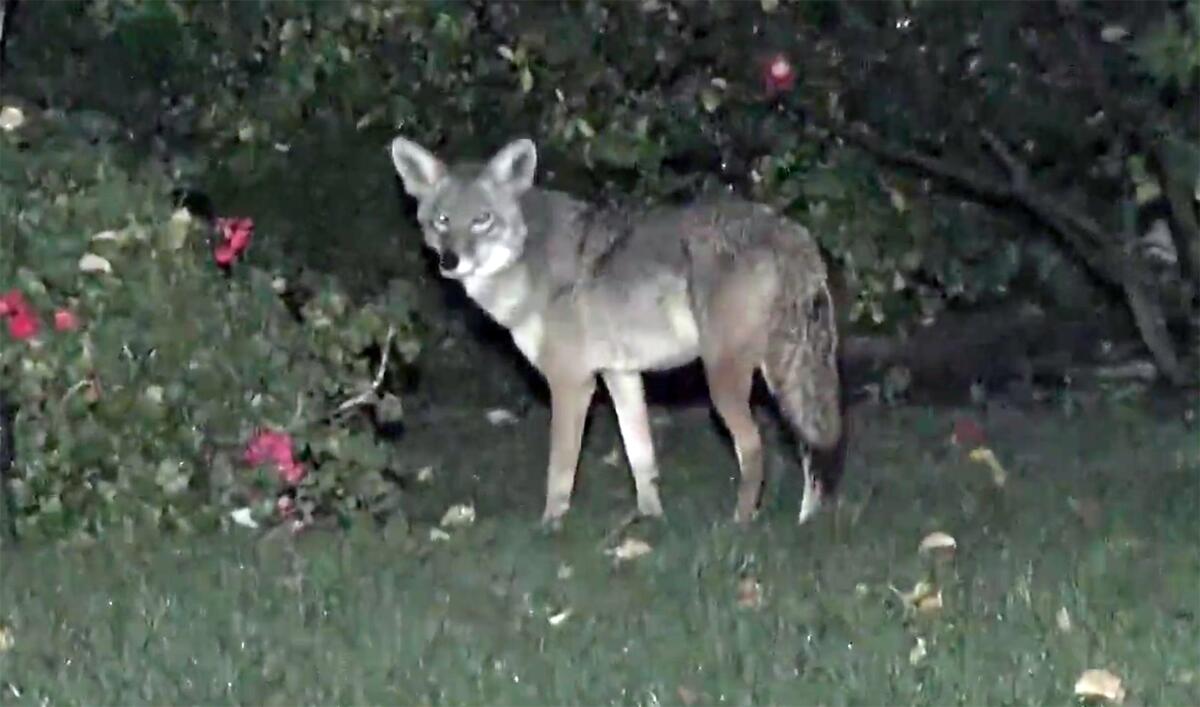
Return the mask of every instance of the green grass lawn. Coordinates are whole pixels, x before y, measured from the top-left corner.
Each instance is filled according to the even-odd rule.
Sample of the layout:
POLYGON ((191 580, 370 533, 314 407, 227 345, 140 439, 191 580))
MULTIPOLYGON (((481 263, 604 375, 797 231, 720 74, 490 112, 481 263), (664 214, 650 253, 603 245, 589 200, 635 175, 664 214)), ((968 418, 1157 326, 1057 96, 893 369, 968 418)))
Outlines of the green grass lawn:
POLYGON ((85 549, 5 548, 0 613, 11 645, 0 656, 0 704, 457 704, 1072 705, 1074 680, 1086 668, 1107 668, 1124 679, 1130 705, 1200 705, 1200 458, 1195 431, 1129 404, 1106 404, 1074 418, 1053 411, 1007 412, 984 419, 992 447, 1010 474, 1004 489, 994 487, 989 472, 949 445, 950 413, 911 408, 856 410, 858 436, 841 504, 798 528, 795 474, 774 474, 761 516, 749 530, 732 526, 735 467, 732 454, 703 411, 678 411, 657 428, 668 522, 619 525, 634 500, 628 472, 602 461, 617 437, 609 408, 593 416, 574 509, 558 535, 539 533, 545 413, 540 407, 514 426, 493 427, 468 410, 455 422, 414 426, 406 440, 414 464, 434 464, 434 479, 412 492, 408 532, 313 532, 289 541, 256 541, 251 532, 130 544, 115 538, 85 549), (448 504, 474 502, 479 519, 436 542, 428 533, 448 504), (942 610, 909 613, 892 588, 909 591, 922 578, 941 587, 942 610), (954 558, 937 560, 917 553, 922 536, 939 529, 959 542, 954 558), (630 536, 650 542, 651 553, 619 565, 603 552, 630 536), (761 605, 739 600, 739 582, 747 577, 761 586, 761 605))

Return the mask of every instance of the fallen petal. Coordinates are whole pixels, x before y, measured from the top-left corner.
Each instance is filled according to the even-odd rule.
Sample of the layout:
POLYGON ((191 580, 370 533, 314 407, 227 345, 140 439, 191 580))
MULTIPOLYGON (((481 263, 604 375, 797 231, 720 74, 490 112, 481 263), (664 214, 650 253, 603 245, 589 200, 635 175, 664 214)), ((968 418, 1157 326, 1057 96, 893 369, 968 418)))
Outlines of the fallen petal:
POLYGON ((1101 669, 1090 669, 1083 672, 1074 686, 1074 692, 1076 696, 1094 699, 1103 699, 1116 704, 1122 703, 1125 697, 1125 691, 1121 679, 1109 671, 1101 669))
POLYGON ((560 626, 572 613, 571 609, 566 609, 552 615, 548 618, 548 621, 551 626, 560 626))

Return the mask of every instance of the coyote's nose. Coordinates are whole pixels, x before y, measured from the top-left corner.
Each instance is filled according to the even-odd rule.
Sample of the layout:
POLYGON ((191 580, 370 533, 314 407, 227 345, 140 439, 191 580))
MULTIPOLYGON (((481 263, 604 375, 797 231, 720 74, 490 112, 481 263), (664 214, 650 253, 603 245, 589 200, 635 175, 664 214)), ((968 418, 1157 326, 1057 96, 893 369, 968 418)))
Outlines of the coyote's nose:
POLYGON ((456 270, 459 264, 460 260, 457 254, 448 249, 439 252, 439 266, 442 271, 452 271, 456 270))

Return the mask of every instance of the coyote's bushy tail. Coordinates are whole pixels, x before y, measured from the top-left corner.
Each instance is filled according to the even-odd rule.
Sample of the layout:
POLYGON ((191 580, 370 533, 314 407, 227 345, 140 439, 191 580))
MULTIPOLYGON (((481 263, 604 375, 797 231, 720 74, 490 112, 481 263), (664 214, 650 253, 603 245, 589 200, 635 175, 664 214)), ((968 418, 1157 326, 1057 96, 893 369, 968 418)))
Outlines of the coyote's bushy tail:
POLYGON ((821 498, 835 491, 843 473, 846 453, 845 398, 842 388, 842 367, 839 353, 838 324, 827 272, 815 243, 803 228, 789 224, 788 232, 781 234, 782 256, 778 262, 782 278, 779 300, 774 307, 763 370, 765 378, 783 414, 809 448, 804 460, 806 482, 801 509, 801 522, 816 509, 821 498))

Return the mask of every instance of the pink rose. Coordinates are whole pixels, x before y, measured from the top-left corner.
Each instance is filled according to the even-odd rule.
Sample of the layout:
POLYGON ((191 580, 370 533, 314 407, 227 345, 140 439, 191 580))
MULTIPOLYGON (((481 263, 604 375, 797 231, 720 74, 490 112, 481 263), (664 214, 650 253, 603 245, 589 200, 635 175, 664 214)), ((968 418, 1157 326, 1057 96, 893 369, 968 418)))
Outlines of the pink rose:
POLYGON ((79 326, 79 322, 78 318, 71 310, 64 308, 59 308, 54 314, 54 326, 57 331, 63 332, 76 330, 79 326))
POLYGON ((216 220, 217 228, 222 240, 215 246, 214 255, 216 262, 223 267, 228 267, 238 259, 249 246, 254 229, 253 219, 247 218, 222 218, 216 220))

